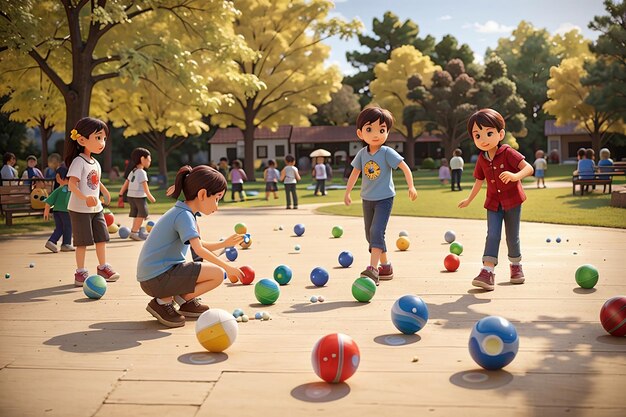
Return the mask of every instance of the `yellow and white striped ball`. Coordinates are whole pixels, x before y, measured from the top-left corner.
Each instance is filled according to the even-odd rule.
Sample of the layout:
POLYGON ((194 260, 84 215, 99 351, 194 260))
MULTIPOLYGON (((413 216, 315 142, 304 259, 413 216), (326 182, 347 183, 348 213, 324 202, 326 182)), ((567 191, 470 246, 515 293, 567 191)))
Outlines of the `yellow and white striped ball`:
POLYGON ((238 324, 232 314, 220 309, 210 309, 202 314, 197 320, 196 325, 196 335, 198 340, 203 347, 210 352, 222 352, 232 345, 236 339, 238 332, 238 324))

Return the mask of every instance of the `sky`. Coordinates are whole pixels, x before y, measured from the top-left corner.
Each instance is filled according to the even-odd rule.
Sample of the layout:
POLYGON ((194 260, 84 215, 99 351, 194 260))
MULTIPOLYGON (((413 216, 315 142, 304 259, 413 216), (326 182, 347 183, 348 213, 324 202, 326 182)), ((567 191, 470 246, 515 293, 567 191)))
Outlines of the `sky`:
MULTIPOLYGON (((386 11, 390 11, 397 15, 402 22, 409 18, 418 25, 420 38, 430 33, 439 42, 445 34, 450 34, 457 38, 459 44, 466 43, 470 46, 479 62, 483 62, 484 53, 488 47, 495 48, 500 37, 508 37, 522 20, 532 23, 536 28, 545 28, 551 33, 563 33, 577 27, 587 39, 596 40, 598 33, 587 28, 594 16, 606 14, 601 0, 448 0, 334 0, 336 7, 331 16, 351 20, 358 17, 365 25, 364 34, 372 35, 372 22, 375 17, 381 20, 386 11)), ((328 63, 338 65, 346 76, 356 71, 347 61, 345 55, 347 51, 362 50, 356 37, 345 42, 335 37, 324 42, 332 47, 328 63)))

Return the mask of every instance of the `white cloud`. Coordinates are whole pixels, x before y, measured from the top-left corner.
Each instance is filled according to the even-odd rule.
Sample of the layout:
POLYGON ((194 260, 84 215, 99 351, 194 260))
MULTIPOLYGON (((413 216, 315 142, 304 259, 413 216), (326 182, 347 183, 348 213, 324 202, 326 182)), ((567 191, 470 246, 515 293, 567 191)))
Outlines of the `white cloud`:
POLYGON ((483 24, 476 22, 472 24, 464 24, 461 28, 469 29, 473 29, 479 33, 507 33, 512 31, 516 27, 512 26, 507 26, 503 24, 498 23, 492 20, 489 20, 483 24))
POLYGON ((452 18, 452 16, 448 15, 444 15, 440 17, 439 16, 438 20, 443 21, 451 20, 452 18))
POLYGON ((561 23, 558 28, 554 31, 554 34, 558 34, 563 35, 568 32, 575 29, 581 32, 581 28, 578 26, 568 22, 566 23, 561 23))

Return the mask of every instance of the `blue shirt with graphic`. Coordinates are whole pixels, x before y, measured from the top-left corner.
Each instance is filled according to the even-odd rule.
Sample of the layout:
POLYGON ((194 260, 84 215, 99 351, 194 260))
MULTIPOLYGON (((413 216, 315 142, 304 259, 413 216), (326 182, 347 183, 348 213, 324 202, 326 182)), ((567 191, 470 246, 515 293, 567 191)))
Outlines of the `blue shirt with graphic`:
POLYGON ((392 177, 392 169, 397 169, 403 158, 400 154, 390 147, 382 146, 377 152, 372 155, 368 152, 368 145, 359 151, 352 161, 351 165, 362 172, 361 199, 371 201, 377 201, 389 198, 395 196, 395 189, 392 177))
POLYGON ((194 214, 186 203, 178 200, 175 205, 169 210, 156 222, 143 246, 138 259, 137 270, 137 280, 141 282, 154 278, 167 271, 177 264, 186 262, 185 258, 189 247, 189 240, 200 236, 198 231, 194 214))

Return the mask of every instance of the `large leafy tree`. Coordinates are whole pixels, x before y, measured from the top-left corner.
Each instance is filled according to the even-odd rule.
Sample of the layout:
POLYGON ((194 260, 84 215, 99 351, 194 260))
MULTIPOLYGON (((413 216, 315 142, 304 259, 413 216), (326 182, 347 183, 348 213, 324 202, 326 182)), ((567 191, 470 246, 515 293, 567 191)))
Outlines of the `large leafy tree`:
POLYGON ((420 118, 415 116, 413 108, 409 109, 409 113, 404 114, 412 103, 407 96, 408 91, 407 82, 411 76, 418 76, 426 88, 430 88, 433 74, 442 69, 432 62, 429 56, 423 54, 412 45, 405 45, 392 51, 390 59, 377 65, 374 69, 375 79, 370 85, 374 103, 391 111, 396 119, 393 130, 399 131, 406 139, 405 156, 407 164, 412 170, 415 165, 415 141, 423 132, 426 126, 425 117, 420 118))
MULTIPOLYGON (((117 78, 136 80, 147 79, 146 73, 156 67, 172 74, 184 74, 193 79, 194 72, 181 70, 188 64, 186 44, 173 38, 162 36, 160 23, 164 14, 174 16, 181 34, 195 37, 198 41, 197 47, 218 54, 242 55, 246 51, 245 42, 232 31, 232 22, 238 13, 232 2, 217 0, 155 0, 138 2, 133 0, 25 0, 17 2, 12 0, 0 0, 0 51, 9 51, 17 54, 16 60, 23 68, 38 67, 59 91, 65 103, 65 130, 69 131, 80 118, 90 114, 90 107, 95 87, 105 81, 117 78)), ((158 88, 164 87, 157 80, 150 80, 158 88)))
POLYGON ((466 67, 474 62, 474 54, 469 45, 463 44, 459 46, 458 41, 454 36, 448 34, 443 37, 441 41, 434 46, 434 50, 429 53, 432 60, 439 66, 445 66, 447 62, 453 59, 460 59, 466 67))
POLYGON ((340 89, 342 77, 337 67, 327 67, 323 64, 329 54, 329 47, 321 42, 331 36, 350 37, 362 27, 359 21, 348 22, 328 16, 334 4, 326 0, 277 0, 273 1, 239 0, 236 5, 243 11, 235 25, 235 30, 257 54, 253 61, 237 60, 239 73, 257 76, 265 88, 259 89, 244 85, 230 77, 216 77, 210 88, 226 93, 232 93, 235 102, 222 104, 218 113, 212 117, 212 122, 222 127, 233 125, 241 129, 244 137, 245 160, 243 165, 249 179, 254 179, 254 132, 257 127, 277 128, 280 124, 309 125, 308 116, 316 111, 316 106, 330 101, 330 94, 340 89))
POLYGON ((371 99, 371 93, 368 86, 375 79, 374 68, 378 63, 383 63, 390 59, 392 51, 404 45, 411 45, 426 55, 434 50, 435 41, 433 37, 429 35, 424 38, 419 38, 419 26, 408 18, 403 22, 393 13, 389 11, 384 13, 382 20, 374 17, 372 26, 373 36, 359 34, 358 38, 361 45, 369 50, 365 52, 353 51, 346 54, 348 62, 360 72, 346 78, 345 82, 353 87, 355 92, 361 95, 361 106, 366 105, 371 99))
POLYGON ((325 125, 342 126, 354 124, 361 109, 359 101, 359 96, 355 94, 352 87, 344 84, 340 90, 331 94, 331 101, 327 103, 317 106, 317 112, 310 117, 311 124, 316 125, 325 125))
POLYGON ((591 88, 589 95, 585 101, 598 110, 605 112, 617 112, 622 120, 626 120, 626 3, 607 0, 604 4, 608 14, 604 16, 596 16, 588 27, 602 33, 591 46, 591 51, 596 54, 597 59, 586 65, 587 76, 581 81, 583 85, 591 88))
POLYGON ((618 109, 606 109, 595 106, 589 102, 591 88, 582 84, 582 80, 587 76, 585 64, 593 66, 594 56, 589 55, 580 57, 564 59, 559 65, 552 68, 550 72, 551 76, 548 82, 548 100, 543 106, 545 111, 556 118, 557 125, 562 125, 571 122, 575 122, 579 128, 584 129, 591 137, 593 149, 597 152, 608 140, 612 133, 626 134, 626 126, 623 118, 618 109))

